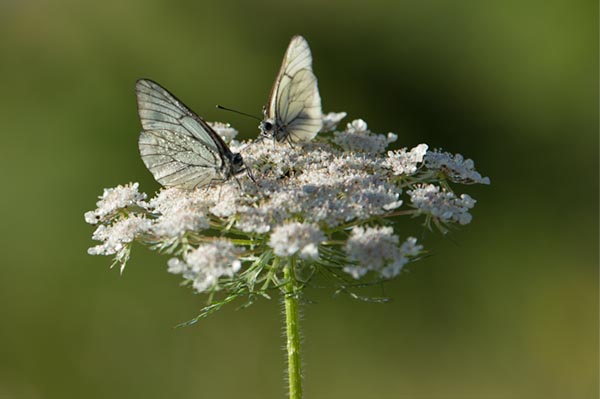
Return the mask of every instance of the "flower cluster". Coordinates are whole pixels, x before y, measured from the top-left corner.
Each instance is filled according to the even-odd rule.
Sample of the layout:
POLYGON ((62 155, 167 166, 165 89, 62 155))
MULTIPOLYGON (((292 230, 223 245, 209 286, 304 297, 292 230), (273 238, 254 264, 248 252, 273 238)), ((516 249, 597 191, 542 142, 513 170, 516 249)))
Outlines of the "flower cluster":
POLYGON ((399 237, 393 234, 393 228, 387 227, 364 228, 356 225, 352 230, 344 248, 349 257, 355 264, 344 267, 344 271, 350 274, 357 279, 363 276, 370 271, 379 271, 384 278, 392 278, 399 274, 403 266, 420 253, 423 247, 416 244, 416 238, 410 237, 399 247, 399 237))
POLYGON ((341 112, 337 113, 331 112, 323 116, 323 124, 322 131, 328 132, 335 131, 339 122, 347 116, 347 112, 341 112))
POLYGON ((392 169, 394 175, 399 176, 405 175, 406 176, 413 174, 417 171, 417 167, 422 161, 429 147, 425 144, 420 144, 409 151, 405 148, 394 151, 389 151, 385 160, 384 165, 392 169))
POLYGON ((171 258, 168 262, 168 272, 175 274, 181 274, 187 281, 191 281, 194 288, 199 292, 203 292, 216 285, 219 279, 224 276, 231 277, 241 268, 241 263, 238 257, 241 251, 233 243, 225 239, 217 239, 212 242, 205 244, 201 244, 197 248, 184 253, 184 261, 177 258, 171 258))
POLYGON ((296 222, 292 222, 276 227, 270 236, 268 245, 272 248, 275 255, 282 257, 292 256, 296 254, 302 259, 318 259, 318 247, 325 239, 325 237, 318 227, 312 224, 307 224, 296 222))
POLYGON ((472 216, 468 211, 474 207, 476 201, 467 194, 462 194, 459 198, 452 192, 446 191, 432 184, 415 187, 407 192, 410 196, 412 205, 417 208, 419 212, 442 223, 456 222, 461 225, 465 225, 471 222, 472 216))
POLYGON ((151 222, 143 216, 133 215, 129 217, 121 219, 110 225, 100 224, 93 234, 92 238, 98 241, 102 241, 102 244, 89 248, 88 253, 91 255, 113 255, 117 254, 123 257, 125 252, 121 252, 127 250, 127 244, 132 242, 139 236, 149 230, 151 226, 151 222))
MULTIPOLYGON (((137 242, 169 255, 168 272, 179 275, 198 292, 224 292, 231 296, 268 295, 268 291, 281 285, 283 265, 293 265, 297 278, 307 283, 316 275, 330 275, 344 288, 357 279, 385 280, 396 277, 407 263, 420 257, 424 250, 414 237, 396 235, 389 221, 398 216, 424 217, 424 226, 432 223, 444 232, 450 224, 469 224, 475 200, 466 194, 457 195, 449 188, 449 182, 468 184, 478 183, 489 184, 489 179, 475 171, 473 161, 439 151, 429 151, 426 144, 388 151, 389 144, 397 140, 397 134, 382 135, 369 131, 365 122, 359 119, 348 123, 344 131, 322 132, 310 143, 290 145, 269 140, 240 142, 235 140, 236 130, 225 124, 213 123, 213 128, 228 141, 232 151, 241 153, 247 166, 252 170, 254 181, 243 176, 202 187, 192 191, 174 187, 163 189, 149 200, 136 183, 105 190, 95 210, 85 213, 85 221, 97 226, 92 238, 101 244, 89 249, 91 255, 115 255, 115 261, 123 267, 129 258, 132 243, 137 242)), ((332 113, 324 116, 324 130, 334 130, 346 113, 332 113)))
POLYGON ((114 217, 116 212, 123 209, 139 205, 141 201, 146 200, 146 194, 138 192, 139 184, 135 183, 133 184, 129 184, 124 186, 120 185, 114 188, 105 189, 103 195, 99 197, 100 199, 96 204, 98 208, 93 211, 86 212, 84 216, 87 223, 94 224, 109 221, 114 217))
POLYGON ((474 168, 474 161, 470 159, 465 160, 461 154, 452 154, 438 150, 434 151, 428 152, 424 162, 427 168, 433 171, 440 171, 450 180, 457 183, 468 184, 484 184, 489 185, 491 180, 487 177, 482 177, 474 168))
POLYGON ((372 133, 368 129, 366 122, 362 118, 348 123, 345 131, 339 132, 334 132, 334 137, 333 142, 342 148, 346 151, 361 152, 365 152, 375 154, 381 153, 386 150, 387 145, 397 140, 397 135, 393 133, 388 133, 387 136, 372 133))

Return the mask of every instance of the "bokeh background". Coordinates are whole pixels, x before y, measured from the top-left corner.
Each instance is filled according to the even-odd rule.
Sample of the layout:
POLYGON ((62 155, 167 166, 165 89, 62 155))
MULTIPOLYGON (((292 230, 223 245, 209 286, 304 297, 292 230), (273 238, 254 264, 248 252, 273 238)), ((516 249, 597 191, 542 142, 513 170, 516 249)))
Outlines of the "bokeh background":
POLYGON ((191 328, 171 328, 195 315, 204 299, 179 286, 179 278, 166 273, 166 259, 137 246, 123 276, 108 267, 111 259, 86 255, 93 228, 83 222, 83 212, 92 209, 103 188, 136 180, 150 194, 159 188, 139 159, 136 143, 139 131, 133 86, 138 77, 149 77, 163 84, 208 120, 229 121, 248 138, 258 134, 255 121, 214 109, 218 103, 259 115, 292 34, 303 33, 311 45, 325 111, 347 111, 350 117, 365 119, 373 131, 399 133, 398 146, 412 146, 422 142, 473 158, 479 171, 492 178, 492 186, 464 187, 478 202, 472 224, 445 239, 434 233, 423 237, 432 257, 409 266, 409 272, 384 288, 393 301, 384 305, 359 302, 316 289, 308 292, 314 303, 303 306, 306 398, 502 399, 509 398, 597 398, 598 390, 598 4, 592 1, 356 1, 160 1, 0 0, 0 172, 2 176, 0 202, 0 398, 282 398, 285 394, 280 302, 264 300, 241 312, 229 307, 191 328))

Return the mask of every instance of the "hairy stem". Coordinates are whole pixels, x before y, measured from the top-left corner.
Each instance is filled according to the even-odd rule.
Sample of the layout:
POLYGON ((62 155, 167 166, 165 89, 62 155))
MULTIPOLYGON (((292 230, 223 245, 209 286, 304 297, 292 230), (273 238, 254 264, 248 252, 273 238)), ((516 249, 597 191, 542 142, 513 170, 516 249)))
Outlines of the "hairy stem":
POLYGON ((289 399, 302 399, 302 393, 301 369, 300 348, 299 324, 298 293, 298 289, 295 277, 295 260, 293 257, 290 262, 284 267, 284 278, 285 282, 284 289, 285 318, 286 328, 286 344, 288 360, 289 399))

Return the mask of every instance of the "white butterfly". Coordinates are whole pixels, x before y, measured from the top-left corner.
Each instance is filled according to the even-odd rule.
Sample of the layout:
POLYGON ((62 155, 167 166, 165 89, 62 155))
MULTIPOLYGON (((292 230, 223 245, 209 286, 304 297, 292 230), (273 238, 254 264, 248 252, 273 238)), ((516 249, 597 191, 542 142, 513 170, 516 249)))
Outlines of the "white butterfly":
POLYGON ((136 91, 139 117, 143 128, 138 143, 142 160, 158 182, 164 186, 175 186, 191 189, 207 185, 214 181, 224 181, 245 171, 246 167, 240 154, 232 152, 221 138, 205 121, 159 84, 147 79, 141 79, 136 82, 136 91))
POLYGON ((322 116, 321 101, 317 84, 317 79, 312 70, 312 56, 307 41, 301 36, 294 36, 288 47, 278 74, 271 91, 267 106, 264 109, 264 118, 259 127, 261 131, 260 137, 273 138, 278 141, 303 142, 312 140, 322 128, 322 116))

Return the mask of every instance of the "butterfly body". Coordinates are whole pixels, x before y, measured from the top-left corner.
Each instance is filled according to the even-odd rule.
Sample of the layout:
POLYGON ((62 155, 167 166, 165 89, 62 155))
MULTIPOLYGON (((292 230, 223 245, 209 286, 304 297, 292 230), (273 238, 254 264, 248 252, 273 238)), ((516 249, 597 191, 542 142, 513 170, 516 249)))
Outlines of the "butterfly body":
POLYGON ((322 128, 322 118, 321 101, 318 89, 317 79, 312 70, 312 56, 307 41, 301 36, 294 36, 288 46, 278 74, 271 91, 268 102, 264 109, 264 118, 258 127, 261 131, 260 136, 270 138, 280 142, 286 140, 294 143, 312 140, 322 128))
POLYGON ((142 160, 158 182, 167 187, 174 186, 191 189, 208 185, 215 181, 224 181, 247 170, 242 157, 239 153, 233 153, 217 133, 203 120, 172 94, 157 83, 147 79, 141 79, 136 82, 136 91, 138 106, 138 112, 143 129, 140 135, 138 143, 142 160))

